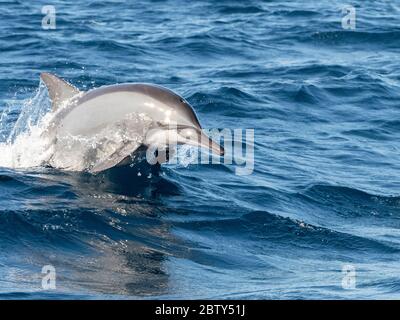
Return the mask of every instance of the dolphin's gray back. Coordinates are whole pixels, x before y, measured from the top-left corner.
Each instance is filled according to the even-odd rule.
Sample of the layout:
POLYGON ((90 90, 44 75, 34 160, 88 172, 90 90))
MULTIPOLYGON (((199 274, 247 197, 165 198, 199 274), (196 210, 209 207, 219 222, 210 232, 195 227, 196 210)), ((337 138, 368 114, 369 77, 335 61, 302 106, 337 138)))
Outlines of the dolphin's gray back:
MULTIPOLYGON (((192 107, 181 97, 173 91, 157 85, 142 83, 128 83, 124 84, 120 84, 108 86, 104 86, 90 91, 79 97, 76 103, 78 105, 89 103, 95 99, 104 98, 104 96, 123 94, 125 93, 127 103, 132 106, 132 111, 136 111, 141 109, 136 102, 139 102, 143 99, 155 100, 161 105, 171 108, 171 111, 175 111, 181 118, 187 118, 189 123, 196 123, 200 129, 201 127, 199 121, 192 107), (139 97, 142 96, 142 99, 133 99, 139 97), (131 93, 131 99, 128 98, 131 93)), ((155 112, 150 112, 153 114, 162 110, 153 109, 155 112)), ((147 111, 153 111, 149 107, 147 111)))

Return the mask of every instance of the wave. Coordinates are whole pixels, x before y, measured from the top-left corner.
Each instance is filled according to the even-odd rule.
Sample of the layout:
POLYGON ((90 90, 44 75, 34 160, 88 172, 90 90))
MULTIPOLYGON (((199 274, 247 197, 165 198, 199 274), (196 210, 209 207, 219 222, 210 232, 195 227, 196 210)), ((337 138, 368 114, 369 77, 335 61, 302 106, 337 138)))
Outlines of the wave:
POLYGON ((400 44, 400 31, 379 31, 375 32, 357 31, 350 32, 346 31, 326 31, 322 32, 316 32, 304 40, 311 41, 331 45, 350 45, 354 46, 367 44, 369 47, 376 46, 383 46, 387 48, 397 48, 400 44))
POLYGON ((228 5, 224 4, 225 5, 217 5, 217 9, 219 13, 224 14, 253 14, 262 13, 266 11, 261 7, 259 6, 249 5, 231 5, 233 4, 228 5))
POLYGON ((253 117, 262 116, 257 114, 257 110, 264 110, 263 100, 245 91, 246 90, 232 87, 222 87, 209 92, 196 92, 192 94, 187 98, 190 103, 195 106, 200 112, 221 113, 227 116, 236 116, 245 115, 253 117), (252 107, 251 114, 248 113, 245 106, 250 104, 252 107))
POLYGON ((316 16, 321 15, 321 13, 316 11, 310 10, 278 10, 273 12, 274 15, 278 15, 290 17, 312 17, 316 16))
POLYGON ((370 128, 372 129, 354 129, 342 131, 343 136, 344 135, 351 135, 370 139, 379 140, 383 141, 391 139, 391 135, 392 133, 386 130, 382 129, 374 128, 370 128))
POLYGON ((291 255, 298 250, 314 250, 317 252, 328 250, 334 250, 337 252, 342 252, 358 250, 367 251, 371 254, 379 254, 379 252, 394 253, 400 253, 400 248, 388 242, 381 241, 348 233, 335 231, 335 230, 310 224, 303 221, 281 216, 263 211, 254 211, 245 214, 239 218, 231 219, 224 219, 208 221, 196 221, 175 224, 180 228, 198 233, 207 231, 230 238, 234 241, 242 241, 251 253, 256 254, 268 254, 269 251, 273 251, 273 246, 285 247, 291 255))
POLYGON ((396 219, 398 218, 398 207, 400 204, 400 196, 388 196, 371 194, 354 188, 341 186, 319 185, 313 185, 300 194, 299 195, 317 204, 321 208, 325 208, 326 211, 333 211, 336 217, 362 217, 366 219, 371 216, 376 217, 382 217, 396 219))

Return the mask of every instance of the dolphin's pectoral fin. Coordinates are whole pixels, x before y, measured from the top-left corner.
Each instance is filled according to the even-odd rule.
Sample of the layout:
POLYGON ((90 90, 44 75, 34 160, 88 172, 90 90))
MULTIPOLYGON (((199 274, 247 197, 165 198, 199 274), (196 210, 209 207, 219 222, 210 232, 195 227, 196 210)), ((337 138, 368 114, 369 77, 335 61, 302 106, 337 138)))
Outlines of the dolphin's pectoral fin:
POLYGON ((147 146, 146 146, 142 144, 139 147, 124 158, 115 166, 119 167, 122 166, 126 166, 130 164, 134 161, 137 160, 141 160, 142 158, 146 156, 146 154, 147 146))
POLYGON ((88 172, 97 173, 111 168, 118 165, 124 164, 128 164, 127 158, 142 145, 140 142, 132 141, 125 144, 121 147, 108 156, 92 165, 88 172))
POLYGON ((52 105, 53 111, 56 111, 60 106, 64 102, 68 100, 76 95, 80 93, 80 91, 72 85, 65 81, 52 74, 48 73, 41 73, 40 77, 45 84, 48 90, 52 105))

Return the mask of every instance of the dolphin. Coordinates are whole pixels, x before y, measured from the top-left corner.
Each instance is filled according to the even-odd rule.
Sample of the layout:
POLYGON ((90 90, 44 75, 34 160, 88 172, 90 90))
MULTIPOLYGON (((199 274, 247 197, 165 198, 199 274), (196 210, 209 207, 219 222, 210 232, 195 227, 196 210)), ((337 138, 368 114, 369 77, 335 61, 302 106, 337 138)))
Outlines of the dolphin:
MULTIPOLYGON (((114 167, 126 165, 132 162, 136 152, 141 149, 162 150, 168 151, 172 141, 178 144, 186 144, 209 149, 215 154, 222 156, 224 152, 223 148, 203 133, 199 120, 190 104, 183 98, 169 89, 158 85, 143 83, 127 83, 104 86, 83 92, 67 82, 50 73, 41 73, 40 78, 47 87, 52 106, 51 119, 44 134, 49 139, 52 150, 51 156, 47 162, 48 166, 74 171, 88 171, 94 173, 100 172, 114 167)), ((163 162, 168 160, 165 156, 163 162)))

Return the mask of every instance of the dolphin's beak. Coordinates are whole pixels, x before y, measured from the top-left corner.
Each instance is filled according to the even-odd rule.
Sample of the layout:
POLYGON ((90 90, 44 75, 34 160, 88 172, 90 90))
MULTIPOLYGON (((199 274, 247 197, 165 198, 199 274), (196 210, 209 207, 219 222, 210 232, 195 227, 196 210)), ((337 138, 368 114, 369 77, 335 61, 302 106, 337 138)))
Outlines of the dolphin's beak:
POLYGON ((217 143, 215 142, 204 133, 201 130, 200 132, 200 137, 199 146, 200 146, 207 149, 212 151, 213 153, 217 155, 224 156, 224 148, 217 143))
POLYGON ((217 143, 215 142, 200 129, 194 129, 196 133, 189 137, 185 138, 185 137, 178 134, 177 137, 177 142, 180 144, 185 144, 203 148, 208 150, 215 154, 220 156, 224 156, 224 148, 217 143))

